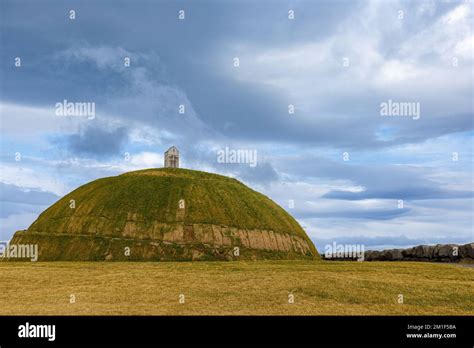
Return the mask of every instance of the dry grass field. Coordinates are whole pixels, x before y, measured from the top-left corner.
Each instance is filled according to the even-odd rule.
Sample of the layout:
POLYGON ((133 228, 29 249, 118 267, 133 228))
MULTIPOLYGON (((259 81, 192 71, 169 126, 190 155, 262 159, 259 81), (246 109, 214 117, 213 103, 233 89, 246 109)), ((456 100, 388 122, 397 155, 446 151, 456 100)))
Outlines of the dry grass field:
POLYGON ((397 262, 273 261, 241 262, 119 262, 0 262, 0 315, 7 315, 425 315, 474 315, 474 268, 450 264, 397 262), (403 303, 398 303, 399 295, 403 295, 403 303), (294 297, 294 303, 289 303, 291 293, 294 297), (71 295, 75 296, 75 303, 70 303, 71 295))

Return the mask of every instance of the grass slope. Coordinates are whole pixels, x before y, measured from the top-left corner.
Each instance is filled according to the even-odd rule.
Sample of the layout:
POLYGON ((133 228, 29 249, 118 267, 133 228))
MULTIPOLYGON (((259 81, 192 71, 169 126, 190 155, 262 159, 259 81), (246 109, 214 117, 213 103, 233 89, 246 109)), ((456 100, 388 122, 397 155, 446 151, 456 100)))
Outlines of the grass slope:
POLYGON ((121 263, 77 262, 0 263, 0 273, 2 277, 0 284, 0 315, 6 315, 133 315, 257 315, 439 315, 474 315, 474 269, 451 264, 399 262, 266 261, 262 262, 211 262, 121 263), (288 294, 294 294, 295 304, 288 303, 288 294), (179 294, 185 294, 185 304, 179 304, 179 294), (76 304, 69 303, 71 293, 76 296, 76 304), (400 293, 404 298, 403 305, 397 302, 400 293))
POLYGON ((234 179, 219 175, 192 170, 163 168, 131 172, 117 176, 99 179, 82 186, 65 196, 41 214, 28 230, 53 233, 62 233, 74 226, 75 233, 89 233, 98 226, 112 235, 114 231, 121 231, 132 214, 137 214, 139 220, 146 224, 155 220, 170 223, 177 221, 176 213, 179 199, 184 199, 186 203, 185 223, 203 223, 229 226, 250 229, 264 229, 293 234, 307 239, 306 233, 288 213, 267 197, 251 189, 234 179), (70 200, 75 200, 76 208, 70 209, 70 200))

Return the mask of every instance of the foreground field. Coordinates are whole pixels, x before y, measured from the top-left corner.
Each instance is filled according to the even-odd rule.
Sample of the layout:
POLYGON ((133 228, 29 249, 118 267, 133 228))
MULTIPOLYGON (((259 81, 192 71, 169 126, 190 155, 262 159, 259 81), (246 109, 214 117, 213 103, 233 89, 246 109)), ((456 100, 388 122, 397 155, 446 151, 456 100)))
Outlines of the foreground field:
POLYGON ((263 261, 259 262, 176 262, 159 263, 41 262, 36 263, 0 262, 0 315, 254 315, 420 315, 424 314, 445 315, 474 315, 474 269, 451 264, 399 262, 263 261))

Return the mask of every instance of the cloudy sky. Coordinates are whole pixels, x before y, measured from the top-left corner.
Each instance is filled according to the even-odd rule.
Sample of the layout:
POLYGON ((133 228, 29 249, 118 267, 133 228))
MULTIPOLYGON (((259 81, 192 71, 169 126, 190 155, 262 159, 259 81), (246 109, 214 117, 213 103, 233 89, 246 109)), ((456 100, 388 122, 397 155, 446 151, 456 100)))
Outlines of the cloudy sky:
POLYGON ((0 239, 8 240, 16 230, 27 228, 42 210, 73 189, 94 179, 137 169, 163 166, 163 152, 173 144, 180 148, 183 167, 231 175, 275 200, 298 219, 320 250, 327 243, 364 243, 366 248, 402 247, 426 243, 464 243, 474 241, 473 226, 473 5, 465 2, 397 1, 196 1, 20 1, 0 0, 0 100, 1 122, 0 159, 0 239), (259 163, 254 167, 246 163, 218 163, 217 151, 224 148, 257 151, 259 163), (56 115, 55 104, 62 101, 95 103, 95 117, 56 115), (382 116, 380 105, 389 101, 420 106, 420 116, 382 116))

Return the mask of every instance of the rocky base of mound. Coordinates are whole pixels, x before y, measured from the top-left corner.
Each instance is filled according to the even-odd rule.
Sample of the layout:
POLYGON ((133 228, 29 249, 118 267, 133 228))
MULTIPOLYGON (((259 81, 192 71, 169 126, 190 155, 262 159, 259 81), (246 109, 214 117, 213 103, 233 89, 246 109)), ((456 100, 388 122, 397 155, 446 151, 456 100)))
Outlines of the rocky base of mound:
POLYGON ((23 245, 38 245, 39 261, 157 261, 226 260, 254 260, 277 259, 309 259, 318 258, 317 254, 305 239, 293 235, 264 230, 244 230, 230 227, 200 224, 186 225, 179 224, 168 226, 162 234, 155 236, 158 238, 142 239, 136 237, 133 229, 127 230, 127 236, 121 237, 85 234, 65 234, 24 231, 18 231, 14 236, 10 244, 23 245))
MULTIPOLYGON (((421 245, 406 249, 391 249, 380 251, 365 251, 363 261, 414 261, 437 262, 463 262, 474 263, 474 243, 469 243, 464 245, 448 244, 426 245, 421 245)), ((322 255, 322 259, 333 260, 355 261, 357 257, 337 257, 329 258, 322 255)))

